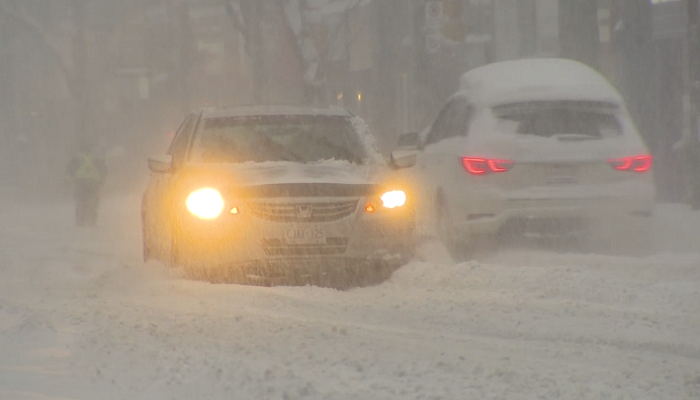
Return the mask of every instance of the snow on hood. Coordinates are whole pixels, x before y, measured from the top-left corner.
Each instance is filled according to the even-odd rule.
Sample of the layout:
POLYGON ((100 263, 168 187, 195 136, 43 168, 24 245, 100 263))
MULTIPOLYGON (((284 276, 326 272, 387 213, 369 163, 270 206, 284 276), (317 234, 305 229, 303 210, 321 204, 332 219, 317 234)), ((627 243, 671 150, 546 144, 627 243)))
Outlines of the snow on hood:
POLYGON ((249 186, 300 183, 317 183, 354 184, 371 184, 378 183, 388 168, 377 164, 357 165, 344 161, 328 160, 320 162, 305 164, 290 162, 274 162, 256 163, 199 165, 196 169, 204 169, 220 171, 225 171, 233 179, 237 186, 249 186))

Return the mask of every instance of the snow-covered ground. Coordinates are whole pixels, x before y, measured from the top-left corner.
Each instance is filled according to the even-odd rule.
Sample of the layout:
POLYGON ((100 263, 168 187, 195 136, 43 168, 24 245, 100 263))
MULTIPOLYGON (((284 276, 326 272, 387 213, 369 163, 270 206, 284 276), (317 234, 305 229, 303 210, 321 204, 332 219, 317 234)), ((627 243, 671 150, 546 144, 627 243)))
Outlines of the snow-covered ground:
POLYGON ((505 250, 481 260, 454 265, 437 245, 424 245, 418 260, 399 270, 389 282, 377 287, 342 292, 316 288, 261 288, 212 285, 181 280, 160 265, 140 263, 139 197, 107 200, 100 228, 82 231, 71 225, 71 204, 43 205, 5 204, 0 214, 0 399, 62 400, 163 399, 695 399, 700 399, 700 215, 680 206, 661 205, 656 215, 659 252, 644 259, 556 253, 533 249, 505 250))

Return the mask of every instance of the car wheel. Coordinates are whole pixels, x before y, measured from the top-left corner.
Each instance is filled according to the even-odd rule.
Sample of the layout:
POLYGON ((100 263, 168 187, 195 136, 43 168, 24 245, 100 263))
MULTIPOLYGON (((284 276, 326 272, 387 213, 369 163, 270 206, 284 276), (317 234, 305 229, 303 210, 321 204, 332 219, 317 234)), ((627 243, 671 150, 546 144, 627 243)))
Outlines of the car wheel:
POLYGON ((195 266, 191 259, 184 248, 179 242, 180 231, 174 226, 172 229, 172 234, 170 242, 170 256, 168 262, 168 266, 174 268, 181 268, 187 271, 191 270, 195 266))
POLYGON ((589 233, 585 243, 585 249, 589 252, 622 256, 646 256, 653 253, 655 249, 655 245, 652 232, 652 224, 651 219, 621 218, 612 218, 608 221, 604 222, 598 222, 589 233))
POLYGON ((331 281, 327 286, 340 290, 348 290, 354 288, 360 288, 376 286, 380 285, 390 279, 396 267, 389 262, 379 261, 368 262, 370 263, 362 262, 347 267, 335 272, 331 281))
POLYGON ((142 237, 142 253, 143 261, 144 263, 150 261, 152 258, 152 246, 149 237, 147 233, 147 230, 144 225, 142 237))
POLYGON ((146 211, 145 206, 142 202, 142 210, 141 214, 142 218, 142 250, 143 262, 149 262, 153 257, 153 250, 151 240, 151 236, 149 232, 147 220, 146 215, 146 211))
POLYGON ((443 196, 438 196, 438 200, 436 203, 436 229, 438 238, 448 251, 453 260, 457 262, 462 262, 470 260, 476 256, 490 254, 494 252, 498 249, 498 242, 495 234, 482 233, 477 235, 466 235, 454 227, 453 220, 446 201, 443 196))
POLYGON ((437 237, 439 240, 445 247, 453 258, 461 259, 465 255, 469 253, 469 249, 465 241, 460 240, 458 235, 454 227, 447 203, 443 196, 438 195, 436 202, 436 228, 437 237))

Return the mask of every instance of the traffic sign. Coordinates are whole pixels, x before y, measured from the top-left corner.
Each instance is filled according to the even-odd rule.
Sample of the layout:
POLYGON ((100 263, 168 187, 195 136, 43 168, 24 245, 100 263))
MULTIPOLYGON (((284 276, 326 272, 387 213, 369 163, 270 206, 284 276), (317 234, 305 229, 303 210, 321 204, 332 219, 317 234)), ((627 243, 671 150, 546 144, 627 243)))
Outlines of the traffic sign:
POLYGON ((442 18, 443 14, 443 5, 442 1, 428 1, 425 6, 426 18, 429 20, 433 19, 438 19, 442 18))

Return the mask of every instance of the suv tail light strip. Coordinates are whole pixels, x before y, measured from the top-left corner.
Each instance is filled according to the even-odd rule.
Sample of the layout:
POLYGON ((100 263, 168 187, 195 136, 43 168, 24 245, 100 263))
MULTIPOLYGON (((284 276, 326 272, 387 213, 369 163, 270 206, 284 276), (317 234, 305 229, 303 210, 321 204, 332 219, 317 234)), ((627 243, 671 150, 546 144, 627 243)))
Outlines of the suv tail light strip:
POLYGON ((642 173, 649 171, 651 169, 653 162, 653 155, 641 155, 639 156, 627 157, 616 159, 611 159, 607 161, 615 170, 642 173))
POLYGON ((513 168, 514 164, 514 161, 471 157, 462 157, 462 163, 466 171, 473 175, 483 175, 491 173, 501 173, 506 172, 513 168))

